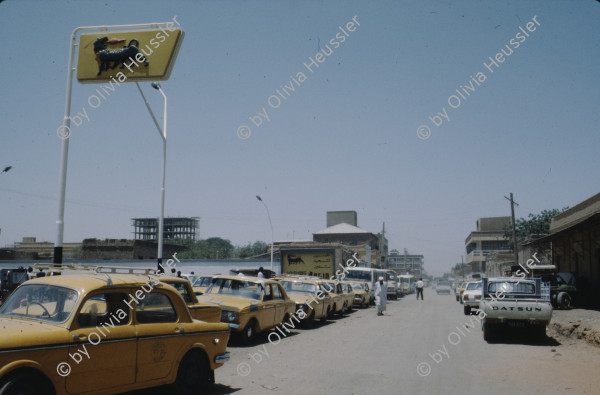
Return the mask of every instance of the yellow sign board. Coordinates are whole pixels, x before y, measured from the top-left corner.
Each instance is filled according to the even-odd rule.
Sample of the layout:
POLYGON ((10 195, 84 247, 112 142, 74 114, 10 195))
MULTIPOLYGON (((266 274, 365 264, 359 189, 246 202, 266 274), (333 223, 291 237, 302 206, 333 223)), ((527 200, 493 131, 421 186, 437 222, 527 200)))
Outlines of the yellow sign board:
POLYGON ((310 253, 301 252, 297 253, 286 253, 282 254, 282 273, 287 274, 294 274, 316 276, 328 279, 334 275, 333 270, 334 265, 332 252, 328 252, 310 253))
POLYGON ((163 27, 153 30, 123 31, 106 31, 95 33, 88 33, 79 35, 79 48, 77 66, 77 80, 82 83, 92 83, 113 81, 118 82, 146 80, 158 81, 168 79, 174 64, 184 33, 182 29, 173 27, 174 23, 170 22, 163 27))

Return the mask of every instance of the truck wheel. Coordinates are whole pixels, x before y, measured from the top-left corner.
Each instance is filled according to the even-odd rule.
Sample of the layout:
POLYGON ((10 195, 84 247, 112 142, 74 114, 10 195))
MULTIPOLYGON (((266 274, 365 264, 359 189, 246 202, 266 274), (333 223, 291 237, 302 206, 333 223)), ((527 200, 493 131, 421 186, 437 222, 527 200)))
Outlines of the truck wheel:
POLYGON ((570 295, 566 292, 560 292, 557 297, 557 303, 558 307, 562 309, 566 309, 570 308, 571 300, 571 299, 570 295))
POLYGON ((469 306, 464 306, 464 315, 470 315, 471 313, 471 307, 469 306))
POLYGON ((533 336, 537 339, 541 340, 546 339, 547 335, 546 334, 546 326, 540 326, 542 325, 538 326, 535 326, 533 329, 533 336))
POLYGON ((492 341, 494 337, 494 329, 492 324, 488 324, 484 323, 483 326, 483 337, 485 341, 492 341))
POLYGON ((203 355, 198 352, 190 352, 182 360, 177 373, 177 377, 174 384, 176 393, 180 394, 189 395, 197 394, 201 390, 205 390, 210 383, 211 369, 203 355))

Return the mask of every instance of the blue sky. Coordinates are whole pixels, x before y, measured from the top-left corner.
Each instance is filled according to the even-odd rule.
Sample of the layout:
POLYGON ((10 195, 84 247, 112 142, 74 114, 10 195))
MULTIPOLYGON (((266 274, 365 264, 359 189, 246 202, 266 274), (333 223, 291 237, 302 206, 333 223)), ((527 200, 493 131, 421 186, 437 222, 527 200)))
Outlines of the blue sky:
MULTIPOLYGON (((357 210, 359 226, 377 233, 385 220, 390 247, 425 255, 425 266, 429 273, 440 274, 464 256, 464 241, 479 217, 510 215, 510 207, 504 196, 514 192, 518 217, 575 204, 597 193, 598 155, 600 30, 600 3, 593 1, 245 1, 5 1, 0 4, 1 78, 0 167, 13 166, 10 172, 0 175, 0 245, 11 244, 25 236, 55 242, 60 146, 56 131, 63 118, 70 33, 79 26, 167 22, 176 16, 186 34, 170 80, 161 83, 169 100, 166 216, 200 216, 201 238, 220 236, 238 244, 271 239, 265 209, 254 197, 259 193, 270 208, 276 239, 307 239, 324 228, 327 210, 357 210), (312 74, 303 66, 353 17, 361 24, 312 74), (540 25, 491 73, 483 66, 536 16, 540 25), (266 100, 301 70, 308 76, 278 108, 270 108, 266 100), (455 109, 450 109, 447 99, 481 71, 488 77, 455 109), (248 120, 266 107, 270 120, 257 127, 248 120), (450 120, 437 127, 428 119, 445 108, 450 120), (235 130, 244 123, 253 129, 247 140, 239 139, 235 130), (432 134, 427 140, 418 139, 417 128, 426 123, 432 134)), ((134 83, 125 84, 90 115, 90 122, 74 129, 70 142, 65 223, 65 243, 90 237, 132 238, 131 217, 159 216, 162 143, 134 83)), ((96 86, 73 83, 72 111, 85 107, 96 86)), ((142 85, 159 120, 162 113, 162 97, 146 83, 142 85)))

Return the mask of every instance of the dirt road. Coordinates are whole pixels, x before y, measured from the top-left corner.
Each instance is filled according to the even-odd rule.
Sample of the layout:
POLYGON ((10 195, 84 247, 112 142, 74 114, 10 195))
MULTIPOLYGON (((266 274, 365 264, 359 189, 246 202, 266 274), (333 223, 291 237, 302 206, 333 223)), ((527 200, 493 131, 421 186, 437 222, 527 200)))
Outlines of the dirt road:
POLYGON ((216 383, 211 394, 369 394, 376 390, 381 394, 472 394, 476 393, 579 394, 597 394, 600 383, 597 368, 600 364, 600 350, 580 341, 572 341, 562 344, 550 337, 541 342, 512 335, 496 343, 488 344, 483 340, 479 322, 475 316, 466 316, 452 295, 436 295, 429 287, 425 292, 426 301, 417 301, 412 294, 401 300, 388 302, 388 309, 385 316, 377 317, 374 308, 356 311, 343 318, 319 325, 311 330, 294 330, 277 344, 277 336, 271 335, 272 345, 264 335, 255 345, 248 347, 234 344, 229 347, 232 357, 230 362, 216 371, 216 383))

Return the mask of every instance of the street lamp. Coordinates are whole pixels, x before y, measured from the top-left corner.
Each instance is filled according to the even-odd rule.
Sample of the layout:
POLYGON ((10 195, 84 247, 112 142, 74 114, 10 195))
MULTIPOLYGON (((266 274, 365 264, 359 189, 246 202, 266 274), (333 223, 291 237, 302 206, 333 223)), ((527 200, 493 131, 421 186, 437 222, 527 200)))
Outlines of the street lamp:
POLYGON ((7 172, 11 170, 12 166, 7 166, 7 167, 3 169, 0 173, 1 174, 7 172))
POLYGON ((164 211, 165 191, 166 169, 167 138, 167 97, 161 88, 160 84, 152 81, 151 86, 162 94, 164 101, 163 126, 162 130, 152 110, 141 89, 140 85, 136 82, 139 91, 142 96, 163 141, 163 157, 162 176, 161 199, 161 210, 159 220, 158 239, 157 268, 160 272, 162 269, 163 243, 164 221, 164 211))
POLYGON ((270 258, 271 270, 273 273, 273 256, 274 250, 273 252, 274 239, 274 235, 272 223, 267 205, 266 204, 259 195, 256 195, 256 198, 261 202, 262 202, 266 209, 271 229, 271 254, 270 258))

